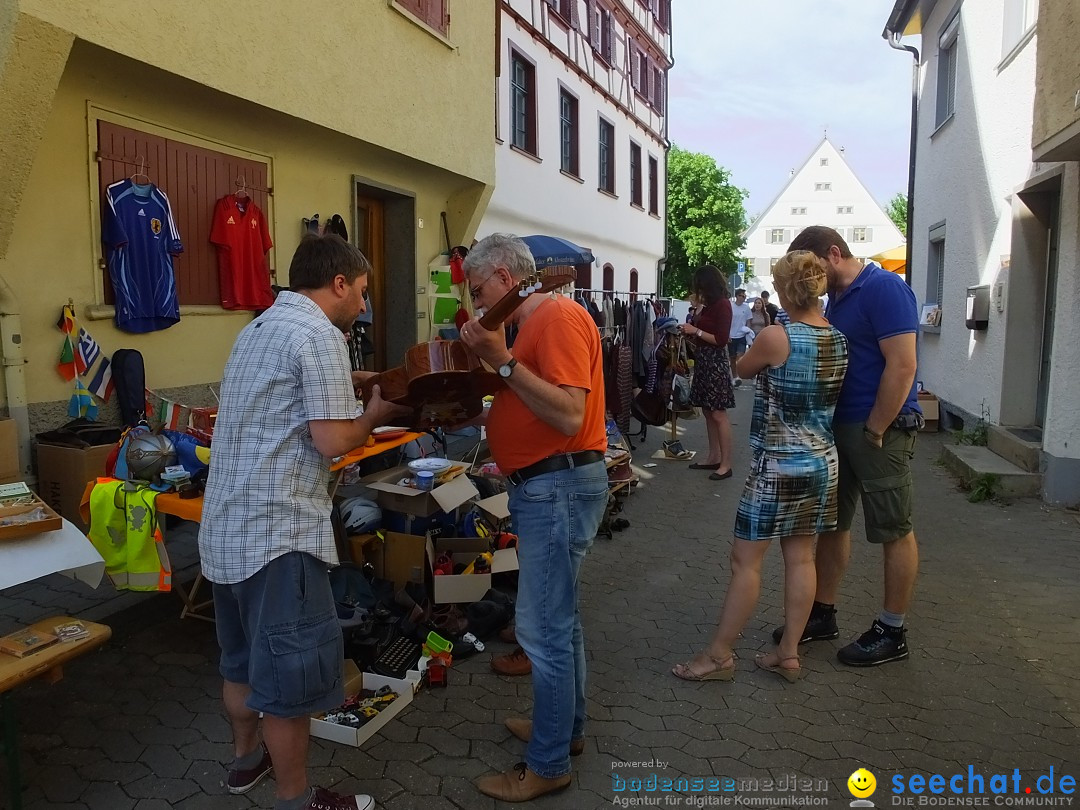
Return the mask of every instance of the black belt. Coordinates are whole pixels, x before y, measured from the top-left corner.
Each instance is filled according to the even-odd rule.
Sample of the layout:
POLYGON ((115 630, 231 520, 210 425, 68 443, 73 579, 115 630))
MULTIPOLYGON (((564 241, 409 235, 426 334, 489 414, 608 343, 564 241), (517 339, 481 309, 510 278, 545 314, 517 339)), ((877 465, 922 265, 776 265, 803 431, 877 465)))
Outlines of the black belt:
POLYGON ((597 450, 588 450, 574 453, 562 454, 550 456, 516 471, 508 476, 508 480, 516 485, 520 485, 529 479, 545 473, 574 468, 604 460, 604 452, 597 450))

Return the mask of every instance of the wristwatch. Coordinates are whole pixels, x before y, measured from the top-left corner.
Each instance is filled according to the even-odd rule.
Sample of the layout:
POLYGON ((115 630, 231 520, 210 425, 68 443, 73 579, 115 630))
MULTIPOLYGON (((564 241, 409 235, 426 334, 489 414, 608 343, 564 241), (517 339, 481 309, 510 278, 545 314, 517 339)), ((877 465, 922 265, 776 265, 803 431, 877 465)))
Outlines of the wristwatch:
POLYGON ((500 366, 497 370, 499 376, 504 379, 508 378, 512 375, 514 368, 517 364, 517 359, 512 357, 508 362, 500 366))
POLYGON ((696 337, 701 338, 702 336, 702 331, 699 327, 696 332, 696 337))

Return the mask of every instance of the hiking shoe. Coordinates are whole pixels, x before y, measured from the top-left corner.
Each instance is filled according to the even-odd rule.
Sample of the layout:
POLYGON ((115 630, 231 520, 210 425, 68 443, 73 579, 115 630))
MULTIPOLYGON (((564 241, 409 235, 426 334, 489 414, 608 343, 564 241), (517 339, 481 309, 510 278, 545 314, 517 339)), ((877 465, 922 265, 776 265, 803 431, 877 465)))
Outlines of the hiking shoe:
POLYGON ((273 765, 269 754, 264 745, 262 759, 258 765, 250 769, 230 769, 228 773, 227 787, 230 794, 238 795, 246 793, 252 789, 268 775, 273 771, 273 765))
MULTIPOLYGON (((838 639, 839 633, 836 618, 836 608, 819 608, 815 606, 808 620, 799 643, 803 644, 812 641, 838 639)), ((774 629, 772 636, 775 643, 779 644, 783 636, 784 626, 774 629)))
POLYGON ((491 665, 492 670, 501 675, 512 676, 521 676, 531 674, 531 662, 522 647, 518 646, 511 652, 505 655, 492 658, 491 665))
POLYGON ((347 795, 338 794, 325 789, 316 787, 312 791, 308 801, 304 806, 304 810, 373 810, 376 801, 370 796, 365 794, 347 795))
POLYGON ((893 661, 902 660, 908 658, 908 647, 906 641, 906 631, 903 627, 899 628, 888 627, 875 619, 871 628, 852 643, 838 650, 837 657, 841 663, 851 666, 862 667, 874 666, 893 661))

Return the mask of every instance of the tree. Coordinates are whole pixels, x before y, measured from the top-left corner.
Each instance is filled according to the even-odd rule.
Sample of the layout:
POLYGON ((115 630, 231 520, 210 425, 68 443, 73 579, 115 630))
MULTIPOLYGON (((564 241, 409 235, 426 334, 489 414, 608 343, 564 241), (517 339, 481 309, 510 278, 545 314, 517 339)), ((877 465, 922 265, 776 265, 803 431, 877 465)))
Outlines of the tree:
POLYGON ((668 214, 667 223, 668 255, 663 284, 663 295, 684 298, 690 290, 695 270, 705 264, 714 264, 727 277, 736 271, 736 263, 745 244, 746 214, 743 201, 749 193, 731 184, 729 172, 717 165, 715 160, 708 155, 686 151, 673 144, 668 155, 668 214))
POLYGON ((898 191, 889 201, 886 207, 886 212, 889 217, 905 237, 907 236, 908 204, 907 194, 898 191))

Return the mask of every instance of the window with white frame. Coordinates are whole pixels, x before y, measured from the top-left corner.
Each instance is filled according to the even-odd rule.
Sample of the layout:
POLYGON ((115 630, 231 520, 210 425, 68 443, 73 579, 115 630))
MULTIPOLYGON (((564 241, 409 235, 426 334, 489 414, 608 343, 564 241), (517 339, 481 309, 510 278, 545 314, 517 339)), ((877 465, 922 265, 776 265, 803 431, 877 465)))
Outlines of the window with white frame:
POLYGON ((831 191, 831 182, 820 182, 815 184, 815 191, 831 191))
POLYGON ((870 241, 870 228, 864 227, 854 227, 852 230, 852 242, 858 243, 870 241))
POLYGON ((937 303, 940 309, 942 305, 944 282, 946 238, 946 225, 944 221, 930 228, 929 240, 926 298, 928 303, 937 303))
POLYGON ((1004 9, 1002 49, 1002 58, 1008 56, 1028 35, 1034 29, 1038 15, 1038 0, 1005 0, 1004 9))
POLYGON ((578 99, 565 88, 560 88, 559 97, 560 131, 560 166, 562 171, 576 177, 579 176, 579 141, 578 118, 578 99))
POLYGON ((778 257, 770 259, 770 272, 773 270, 778 263, 781 257, 778 257))
POLYGON ((829 164, 829 159, 826 157, 824 157, 819 159, 819 166, 823 167, 827 167, 829 164))
POLYGON ((746 260, 746 274, 748 278, 754 276, 754 270, 755 260, 751 258, 746 260))
POLYGON ((937 90, 935 126, 940 126, 954 114, 956 87, 958 52, 958 37, 960 21, 960 14, 958 10, 943 29, 939 37, 939 46, 937 64, 937 90))
POLYGON ((807 211, 807 207, 791 207, 791 215, 795 215, 797 216, 802 215, 806 215, 807 211))
POLYGON ((837 215, 852 214, 853 212, 853 206, 837 206, 837 215))
POLYGON ((785 240, 785 230, 782 228, 769 229, 768 236, 768 244, 782 244, 785 240))

